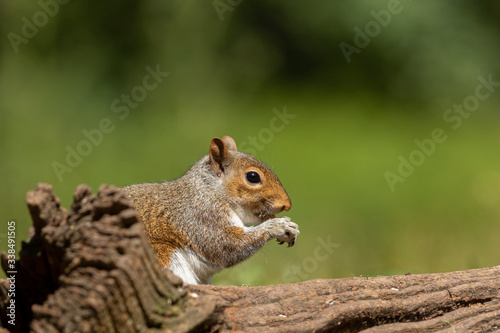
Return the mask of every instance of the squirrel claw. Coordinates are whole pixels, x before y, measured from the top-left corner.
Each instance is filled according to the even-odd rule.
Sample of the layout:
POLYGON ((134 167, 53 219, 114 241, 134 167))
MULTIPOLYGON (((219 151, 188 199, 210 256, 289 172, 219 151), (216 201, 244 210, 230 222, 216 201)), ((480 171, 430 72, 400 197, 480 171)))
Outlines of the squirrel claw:
MULTIPOLYGON (((288 242, 288 246, 286 247, 290 247, 294 246, 295 242, 295 237, 292 241, 288 242)), ((281 241, 277 240, 278 244, 281 245, 285 243, 285 241, 281 241)))
MULTIPOLYGON (((287 247, 291 247, 294 246, 295 240, 294 238, 293 240, 289 242, 287 247)), ((278 244, 281 245, 285 243, 286 242, 277 240, 278 244)))

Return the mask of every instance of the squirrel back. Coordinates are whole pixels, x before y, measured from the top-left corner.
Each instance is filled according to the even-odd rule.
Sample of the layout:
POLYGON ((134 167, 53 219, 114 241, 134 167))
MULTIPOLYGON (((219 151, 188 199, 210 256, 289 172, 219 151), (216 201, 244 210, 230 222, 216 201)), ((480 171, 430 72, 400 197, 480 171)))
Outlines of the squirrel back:
POLYGON ((267 165, 250 155, 237 151, 236 144, 232 138, 226 136, 221 139, 215 138, 211 141, 209 153, 192 166, 181 178, 167 182, 130 185, 123 189, 134 205, 149 240, 162 266, 170 269, 188 284, 208 283, 211 276, 222 269, 232 266, 250 257, 269 240, 274 238, 292 245, 298 233, 297 225, 286 218, 275 218, 275 214, 291 209, 291 201, 278 178, 267 165))

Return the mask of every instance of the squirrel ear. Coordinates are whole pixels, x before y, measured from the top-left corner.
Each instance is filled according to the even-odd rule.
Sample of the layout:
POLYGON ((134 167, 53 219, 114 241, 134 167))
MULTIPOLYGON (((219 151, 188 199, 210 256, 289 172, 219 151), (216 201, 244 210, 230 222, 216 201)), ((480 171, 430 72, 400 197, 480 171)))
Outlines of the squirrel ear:
POLYGON ((224 136, 222 139, 222 140, 226 145, 227 149, 231 151, 238 151, 237 148, 237 146, 233 138, 229 136, 224 136))
MULTIPOLYGON (((212 168, 216 173, 220 177, 224 172, 225 167, 227 166, 231 157, 229 153, 225 138, 221 139, 216 137, 217 138, 213 138, 210 144, 209 154, 210 162, 212 168)), ((232 138, 228 138, 234 142, 232 138)))

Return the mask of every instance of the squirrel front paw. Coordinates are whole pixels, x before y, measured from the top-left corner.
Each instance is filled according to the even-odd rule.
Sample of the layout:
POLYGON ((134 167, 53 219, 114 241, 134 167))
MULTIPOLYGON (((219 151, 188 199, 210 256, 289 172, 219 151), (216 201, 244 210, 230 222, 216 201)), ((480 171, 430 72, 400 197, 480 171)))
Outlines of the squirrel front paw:
POLYGON ((294 245, 296 239, 299 234, 298 225, 291 221, 289 217, 280 217, 278 218, 274 218, 265 222, 260 226, 263 226, 269 231, 272 238, 276 238, 279 243, 282 244, 285 242, 288 243, 288 248, 294 245))

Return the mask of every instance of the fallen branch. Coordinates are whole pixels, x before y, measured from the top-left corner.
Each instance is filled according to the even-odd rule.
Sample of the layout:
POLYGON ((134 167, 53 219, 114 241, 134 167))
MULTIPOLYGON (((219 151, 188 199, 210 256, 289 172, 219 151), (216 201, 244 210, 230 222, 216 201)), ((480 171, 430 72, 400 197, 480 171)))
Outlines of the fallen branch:
POLYGON ((324 331, 356 332, 365 329, 369 332, 436 332, 441 330, 449 332, 452 326, 458 331, 473 331, 486 332, 500 327, 500 267, 436 274, 346 278, 342 279, 316 280, 293 284, 255 287, 189 286, 190 291, 220 299, 217 303, 216 311, 212 314, 210 324, 207 328, 215 326, 222 329, 243 329, 250 332, 301 332, 324 331))

